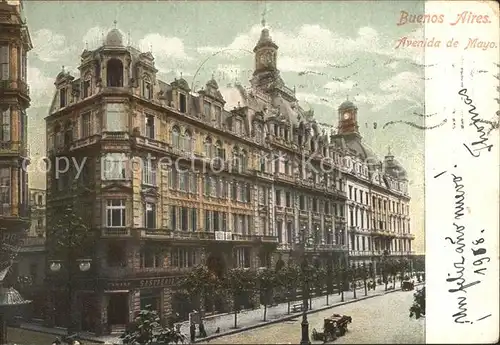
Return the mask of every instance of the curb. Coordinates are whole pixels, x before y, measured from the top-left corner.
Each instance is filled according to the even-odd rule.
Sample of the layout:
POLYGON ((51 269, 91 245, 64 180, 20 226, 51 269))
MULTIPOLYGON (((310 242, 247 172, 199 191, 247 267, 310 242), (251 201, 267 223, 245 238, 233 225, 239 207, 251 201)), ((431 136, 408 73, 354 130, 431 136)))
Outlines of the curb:
MULTIPOLYGON (((29 327, 18 326, 20 327, 12 327, 10 328, 15 328, 32 332, 42 333, 43 334, 54 335, 54 337, 60 337, 58 338, 65 336, 65 334, 58 333, 53 331, 50 330, 52 329, 44 330, 33 329, 29 327)), ((86 341, 90 341, 90 342, 103 344, 106 342, 105 341, 86 336, 84 336, 80 335, 81 340, 86 341)))
MULTIPOLYGON (((294 319, 302 315, 302 311, 294 314, 287 315, 283 317, 268 321, 262 321, 259 323, 252 325, 235 329, 228 330, 227 332, 212 335, 202 338, 195 340, 194 343, 199 343, 212 340, 218 338, 231 335, 250 330, 294 319)), ((386 295, 394 292, 401 291, 401 288, 395 288, 394 290, 382 291, 379 293, 369 296, 363 296, 333 305, 329 305, 325 306, 312 310, 306 312, 307 315, 323 311, 329 309, 344 305, 353 303, 377 297, 386 295)), ((424 284, 424 282, 420 283, 414 285, 419 286, 424 284)))
MULTIPOLYGON (((205 341, 209 341, 221 337, 231 335, 242 332, 286 321, 297 318, 303 314, 302 312, 298 312, 279 318, 268 321, 262 321, 259 323, 252 325, 235 329, 232 329, 224 333, 216 334, 206 337, 195 340, 194 344, 195 343, 200 343, 205 341)), ((368 299, 384 295, 384 293, 378 293, 371 296, 364 296, 338 303, 338 304, 325 306, 315 309, 306 311, 307 315, 323 311, 329 309, 344 305, 349 304, 368 299)))

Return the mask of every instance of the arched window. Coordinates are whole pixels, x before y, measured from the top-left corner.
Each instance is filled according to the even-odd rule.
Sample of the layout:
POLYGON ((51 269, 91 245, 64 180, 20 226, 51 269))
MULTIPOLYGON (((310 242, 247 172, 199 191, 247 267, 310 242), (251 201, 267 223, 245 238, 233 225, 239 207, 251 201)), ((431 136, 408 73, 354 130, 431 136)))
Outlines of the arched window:
POLYGON ((241 159, 240 167, 243 169, 241 170, 246 170, 247 164, 247 152, 244 150, 242 150, 240 154, 240 161, 241 159))
POLYGON ((146 74, 143 78, 142 89, 142 95, 147 99, 152 99, 153 94, 152 89, 152 83, 150 77, 147 75, 146 74))
POLYGON ((193 147, 193 139, 190 131, 188 130, 186 130, 184 134, 184 143, 183 147, 185 151, 192 151, 193 147))
POLYGON ((206 137, 204 144, 204 148, 205 156, 209 158, 212 158, 212 140, 210 137, 206 137))
POLYGON ((239 170, 241 165, 240 152, 239 148, 236 146, 235 145, 232 151, 232 163, 235 168, 239 170))
POLYGON ((266 157, 263 155, 261 155, 260 160, 260 170, 261 172, 265 172, 267 171, 266 164, 267 166, 266 157))
POLYGON ((175 148, 180 149, 180 131, 178 127, 176 126, 175 125, 172 129, 172 146, 175 148))
POLYGON ((110 87, 122 87, 123 85, 123 66, 122 62, 118 59, 110 59, 107 64, 107 86, 110 87))
POLYGON ((225 151, 223 147, 222 142, 219 140, 218 139, 215 145, 216 149, 216 156, 221 159, 224 160, 225 160, 225 151))
POLYGON ((83 97, 84 99, 92 95, 92 78, 90 73, 87 73, 87 74, 84 79, 83 86, 83 97))

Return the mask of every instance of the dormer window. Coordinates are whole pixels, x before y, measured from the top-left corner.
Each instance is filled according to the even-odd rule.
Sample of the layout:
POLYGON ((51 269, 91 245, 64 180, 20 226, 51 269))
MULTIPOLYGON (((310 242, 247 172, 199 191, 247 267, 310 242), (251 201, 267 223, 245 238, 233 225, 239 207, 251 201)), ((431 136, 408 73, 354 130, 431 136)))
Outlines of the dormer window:
POLYGON ((274 124, 274 134, 276 137, 279 136, 279 128, 277 124, 274 124))
POLYGON ((242 130, 241 120, 237 119, 235 119, 234 122, 233 131, 237 134, 241 134, 242 130))
POLYGON ((204 101, 203 108, 204 115, 208 118, 210 118, 211 112, 210 114, 211 106, 210 102, 206 101, 204 101))
POLYGON ((187 98, 185 94, 181 93, 179 93, 179 111, 182 113, 186 113, 187 109, 187 98))
POLYGON ((286 140, 290 139, 289 138, 289 132, 287 128, 285 128, 284 131, 284 135, 283 135, 286 140))
POLYGON ((217 125, 221 126, 222 124, 222 111, 221 107, 217 106, 216 105, 214 109, 215 113, 215 120, 217 125))
POLYGON ((61 88, 59 92, 60 106, 61 109, 67 105, 67 89, 65 88, 61 88))
POLYGON ((107 86, 110 87, 123 87, 123 65, 121 61, 117 59, 112 59, 108 61, 107 66, 107 86))
POLYGON ((91 94, 91 77, 90 75, 86 77, 83 83, 83 97, 84 99, 90 96, 91 94))
POLYGON ((150 79, 149 76, 144 76, 143 82, 142 95, 147 99, 152 99, 152 93, 153 95, 152 88, 152 84, 150 79))

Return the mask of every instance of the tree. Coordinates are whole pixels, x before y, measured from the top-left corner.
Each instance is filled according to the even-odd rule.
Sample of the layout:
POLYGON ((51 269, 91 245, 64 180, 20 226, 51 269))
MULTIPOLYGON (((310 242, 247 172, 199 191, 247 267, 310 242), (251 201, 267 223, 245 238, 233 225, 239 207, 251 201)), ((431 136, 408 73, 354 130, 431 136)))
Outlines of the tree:
POLYGON ((329 295, 334 293, 333 292, 334 274, 334 272, 333 267, 331 262, 329 261, 327 265, 326 272, 326 294, 327 292, 326 299, 326 304, 329 305, 329 295))
POLYGON ((361 272, 361 276, 363 280, 365 293, 365 296, 367 296, 367 283, 368 271, 364 263, 362 267, 360 267, 361 272))
MULTIPOLYGON (((207 266, 200 265, 191 270, 187 273, 178 284, 178 288, 181 289, 186 290, 192 299, 197 298, 199 299, 200 310, 204 308, 204 303, 207 297, 210 293, 214 294, 217 288, 221 286, 221 282, 215 274, 209 270, 207 266)), ((195 304, 194 299, 191 303, 195 304)))
POLYGON ((251 294, 255 291, 256 280, 256 276, 255 271, 245 268, 236 268, 229 270, 224 280, 223 285, 226 290, 230 292, 233 298, 234 324, 234 328, 237 328, 237 315, 241 308, 241 300, 244 293, 249 293, 251 298, 251 294))
POLYGON ((152 305, 147 305, 144 310, 141 310, 136 317, 133 323, 126 328, 128 328, 120 337, 124 344, 137 345, 144 345, 157 343, 168 344, 176 344, 185 342, 187 337, 180 332, 180 331, 162 327, 160 323, 160 318, 157 311, 152 309, 152 305))
POLYGON ((78 209, 75 205, 69 203, 63 211, 60 210, 51 214, 47 223, 47 246, 50 257, 62 261, 66 275, 66 289, 68 301, 69 314, 68 321, 68 334, 72 331, 74 319, 73 310, 73 293, 74 287, 73 279, 75 272, 75 266, 78 259, 88 257, 95 242, 95 238, 91 228, 91 217, 84 216, 82 212, 87 210, 82 208, 78 209))
POLYGON ((277 274, 273 270, 266 268, 262 268, 257 272, 257 277, 261 299, 261 302, 264 306, 264 310, 263 321, 266 321, 267 311, 267 306, 272 303, 273 295, 273 290, 276 285, 277 279, 277 274))
POLYGON ((281 287, 283 287, 286 292, 286 296, 288 307, 287 313, 290 314, 290 304, 292 300, 296 294, 297 284, 299 276, 299 266, 289 263, 280 270, 278 271, 277 282, 281 287))
POLYGON ((417 320, 421 317, 425 316, 425 287, 421 288, 423 289, 417 290, 414 294, 414 300, 413 304, 410 308, 410 318, 414 316, 417 320))

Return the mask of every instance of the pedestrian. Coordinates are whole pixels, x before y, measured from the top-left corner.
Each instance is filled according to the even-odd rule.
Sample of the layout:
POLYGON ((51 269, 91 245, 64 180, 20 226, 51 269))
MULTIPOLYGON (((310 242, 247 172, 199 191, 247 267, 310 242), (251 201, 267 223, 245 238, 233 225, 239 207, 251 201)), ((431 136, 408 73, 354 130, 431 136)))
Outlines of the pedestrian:
POLYGON ((190 330, 191 342, 193 343, 195 342, 196 334, 196 327, 194 321, 191 321, 190 330))
POLYGON ((207 333, 206 333, 204 325, 202 320, 200 320, 199 327, 199 333, 200 337, 205 338, 203 337, 207 337, 207 333))

